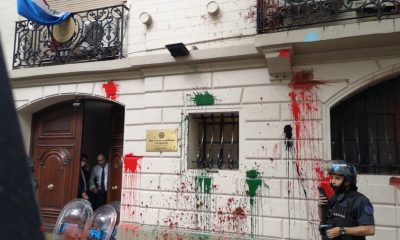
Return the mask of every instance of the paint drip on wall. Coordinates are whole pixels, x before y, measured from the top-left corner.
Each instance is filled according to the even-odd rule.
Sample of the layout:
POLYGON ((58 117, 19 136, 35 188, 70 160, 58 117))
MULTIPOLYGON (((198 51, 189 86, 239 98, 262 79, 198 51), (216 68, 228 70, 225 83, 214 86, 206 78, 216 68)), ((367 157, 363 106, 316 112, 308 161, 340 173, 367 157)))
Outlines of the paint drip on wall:
MULTIPOLYGON (((300 70, 292 73, 292 80, 288 85, 290 89, 289 95, 290 103, 289 105, 293 121, 294 136, 293 143, 294 152, 290 154, 290 158, 294 159, 294 171, 297 175, 297 181, 306 199, 311 196, 310 191, 316 198, 318 195, 317 187, 322 186, 329 196, 332 192, 329 184, 330 180, 321 170, 321 165, 322 157, 319 151, 319 138, 320 136, 318 132, 320 128, 320 102, 318 94, 321 85, 326 83, 322 81, 314 80, 313 70, 300 70), (306 181, 306 179, 315 179, 315 182, 306 181)), ((288 180, 288 199, 294 198, 294 187, 295 183, 288 180)), ((307 220, 315 219, 316 216, 312 216, 311 206, 306 205, 307 220)), ((290 219, 295 208, 290 208, 290 199, 288 203, 289 219, 290 219)), ((290 178, 289 166, 288 162, 287 178, 290 178)), ((318 236, 318 232, 313 228, 313 235, 318 236)), ((291 224, 289 220, 289 229, 291 224)))
POLYGON ((317 134, 316 133, 320 119, 319 113, 320 103, 317 92, 317 90, 324 82, 313 79, 313 70, 303 70, 298 72, 293 72, 292 80, 289 84, 290 89, 289 96, 291 101, 290 104, 290 108, 294 124, 295 142, 294 141, 295 149, 296 170, 298 177, 304 180, 305 176, 304 164, 304 160, 309 160, 311 159, 318 160, 322 159, 317 150, 318 145, 316 144, 314 139, 317 134))
POLYGON ((261 211, 260 207, 261 205, 261 201, 259 202, 256 201, 256 197, 259 193, 262 186, 264 186, 268 187, 268 185, 263 182, 260 172, 254 169, 251 170, 247 171, 246 172, 246 182, 247 188, 246 195, 249 196, 250 206, 250 215, 251 217, 250 221, 251 227, 251 231, 250 233, 251 237, 254 237, 257 231, 257 219, 256 219, 261 211), (256 202, 257 206, 254 206, 256 202))
POLYGON ((112 100, 116 100, 117 98, 118 87, 120 87, 112 80, 111 80, 106 83, 102 84, 102 86, 105 92, 107 98, 108 98, 112 100))
POLYGON ((124 167, 124 171, 122 184, 123 184, 121 203, 121 209, 122 207, 121 216, 121 221, 128 222, 137 222, 137 217, 139 216, 138 212, 138 208, 134 205, 137 199, 137 195, 138 195, 136 190, 138 186, 137 185, 138 172, 141 167, 139 161, 144 157, 140 156, 137 156, 131 153, 129 153, 124 155, 123 159, 124 167))
POLYGON ((211 218, 210 214, 211 210, 211 195, 210 195, 212 188, 212 178, 209 176, 201 175, 194 178, 195 182, 196 202, 195 210, 196 208, 195 218, 196 228, 205 231, 210 231, 211 222, 211 218))
POLYGON ((290 125, 286 125, 284 126, 285 144, 286 158, 289 158, 291 153, 293 149, 293 137, 292 126, 290 125))

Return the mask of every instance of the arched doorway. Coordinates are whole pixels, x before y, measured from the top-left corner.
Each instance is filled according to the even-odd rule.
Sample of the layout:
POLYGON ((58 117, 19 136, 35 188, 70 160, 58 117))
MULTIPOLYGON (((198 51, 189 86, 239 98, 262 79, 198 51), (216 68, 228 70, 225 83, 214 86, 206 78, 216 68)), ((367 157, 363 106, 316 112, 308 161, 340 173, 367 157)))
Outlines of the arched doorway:
POLYGON ((339 103, 331 109, 331 139, 332 159, 343 159, 357 165, 359 172, 367 174, 396 174, 400 173, 400 78, 395 79, 384 82, 364 90, 339 103))
POLYGON ((35 174, 38 180, 38 198, 46 231, 51 231, 63 206, 69 201, 77 197, 81 156, 83 152, 89 156, 89 165, 92 167, 96 165, 96 155, 102 153, 107 157, 109 166, 107 190, 107 201, 120 201, 121 193, 122 163, 121 158, 123 150, 124 120, 124 107, 113 102, 91 99, 79 99, 66 101, 52 105, 33 114, 32 121, 31 155, 35 164, 35 174))

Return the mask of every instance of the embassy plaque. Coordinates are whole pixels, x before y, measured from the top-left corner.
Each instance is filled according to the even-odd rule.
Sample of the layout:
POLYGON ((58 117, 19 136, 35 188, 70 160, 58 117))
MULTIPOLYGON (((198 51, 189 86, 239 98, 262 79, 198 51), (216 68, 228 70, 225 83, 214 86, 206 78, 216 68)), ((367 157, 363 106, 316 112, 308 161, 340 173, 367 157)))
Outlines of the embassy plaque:
POLYGON ((146 135, 146 151, 149 152, 176 152, 177 150, 177 129, 153 129, 151 130, 147 130, 146 135))

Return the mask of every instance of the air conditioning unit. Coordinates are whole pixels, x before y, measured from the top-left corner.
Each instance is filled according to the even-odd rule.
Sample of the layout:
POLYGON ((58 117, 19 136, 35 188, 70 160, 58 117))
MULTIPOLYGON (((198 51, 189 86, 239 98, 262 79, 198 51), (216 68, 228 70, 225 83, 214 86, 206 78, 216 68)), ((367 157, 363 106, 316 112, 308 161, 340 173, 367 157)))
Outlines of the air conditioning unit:
POLYGON ((89 21, 84 22, 82 37, 82 41, 79 46, 80 54, 85 55, 91 56, 95 56, 98 58, 107 58, 115 56, 118 52, 120 48, 121 41, 120 36, 120 26, 118 20, 120 19, 108 18, 107 18, 93 22, 89 21))

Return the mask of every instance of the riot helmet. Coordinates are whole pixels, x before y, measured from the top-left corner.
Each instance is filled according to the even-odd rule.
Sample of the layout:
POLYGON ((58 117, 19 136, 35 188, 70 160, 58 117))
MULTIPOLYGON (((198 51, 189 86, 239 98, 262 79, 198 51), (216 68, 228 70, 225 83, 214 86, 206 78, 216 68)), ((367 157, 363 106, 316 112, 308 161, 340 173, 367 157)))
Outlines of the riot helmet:
POLYGON ((357 171, 354 165, 346 162, 343 160, 333 160, 329 162, 328 174, 334 174, 343 176, 347 179, 346 180, 350 182, 350 184, 355 186, 357 183, 357 171))

